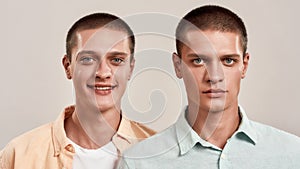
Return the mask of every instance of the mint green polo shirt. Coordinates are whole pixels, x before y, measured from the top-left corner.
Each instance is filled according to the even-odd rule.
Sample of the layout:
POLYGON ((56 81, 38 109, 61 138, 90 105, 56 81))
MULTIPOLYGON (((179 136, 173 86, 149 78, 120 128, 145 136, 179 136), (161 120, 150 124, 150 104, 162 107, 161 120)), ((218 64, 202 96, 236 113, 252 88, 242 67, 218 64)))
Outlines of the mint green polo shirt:
POLYGON ((223 150, 200 138, 198 134, 191 128, 185 118, 185 113, 182 113, 177 122, 165 130, 137 144, 125 152, 119 163, 118 168, 140 169, 197 169, 201 168, 206 169, 300 169, 300 138, 296 136, 266 125, 255 122, 248 119, 244 110, 239 106, 239 111, 242 118, 238 129, 227 142, 223 150))

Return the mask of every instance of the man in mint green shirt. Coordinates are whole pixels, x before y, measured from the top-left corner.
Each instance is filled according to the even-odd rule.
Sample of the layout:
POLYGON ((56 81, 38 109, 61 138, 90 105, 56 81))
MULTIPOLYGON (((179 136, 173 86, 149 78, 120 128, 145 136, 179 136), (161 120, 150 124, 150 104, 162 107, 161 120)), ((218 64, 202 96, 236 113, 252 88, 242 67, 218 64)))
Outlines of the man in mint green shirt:
POLYGON ((188 104, 176 123, 160 133, 138 144, 125 153, 119 164, 119 168, 141 169, 154 168, 178 168, 191 169, 202 168, 209 169, 213 168, 230 169, 248 169, 300 168, 300 138, 272 127, 255 122, 248 119, 245 112, 238 102, 238 97, 241 81, 246 75, 250 56, 247 50, 247 34, 245 26, 241 18, 231 11, 225 8, 217 6, 203 6, 193 10, 183 17, 176 28, 176 43, 177 53, 173 53, 173 62, 177 78, 183 79, 187 91, 188 104))

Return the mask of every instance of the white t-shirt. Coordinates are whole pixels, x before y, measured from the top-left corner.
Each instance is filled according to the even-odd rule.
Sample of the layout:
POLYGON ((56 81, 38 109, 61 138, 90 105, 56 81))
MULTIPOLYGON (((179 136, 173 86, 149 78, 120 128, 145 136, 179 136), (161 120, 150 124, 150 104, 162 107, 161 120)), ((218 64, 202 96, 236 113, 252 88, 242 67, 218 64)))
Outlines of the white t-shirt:
POLYGON ((79 146, 69 139, 75 149, 75 154, 73 160, 73 169, 95 169, 100 168, 107 169, 111 169, 115 168, 117 160, 118 160, 118 154, 117 149, 114 144, 110 142, 98 149, 86 149, 79 146))

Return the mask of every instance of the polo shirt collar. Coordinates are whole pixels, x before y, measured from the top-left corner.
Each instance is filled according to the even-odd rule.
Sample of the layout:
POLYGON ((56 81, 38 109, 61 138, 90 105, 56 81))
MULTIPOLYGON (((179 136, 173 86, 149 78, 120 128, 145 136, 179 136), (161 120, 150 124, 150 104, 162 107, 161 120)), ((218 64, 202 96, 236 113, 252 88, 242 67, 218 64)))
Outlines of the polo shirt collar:
MULTIPOLYGON (((222 150, 221 149, 206 141, 201 138, 192 128, 187 121, 185 115, 186 114, 188 110, 187 105, 184 110, 180 115, 176 123, 175 122, 175 127, 177 139, 180 151, 180 155, 184 155, 186 153, 191 149, 198 143, 199 143, 204 147, 210 147, 218 150, 222 150)), ((251 141, 251 143, 256 144, 257 142, 257 135, 255 130, 252 126, 250 121, 247 117, 245 111, 241 108, 243 107, 239 106, 239 112, 241 116, 241 123, 239 127, 239 128, 235 134, 241 133, 246 135, 251 141)))
POLYGON ((241 133, 247 136, 250 140, 247 141, 251 141, 254 144, 256 144, 258 140, 258 138, 257 133, 255 129, 252 125, 251 121, 248 118, 243 108, 239 105, 239 111, 241 118, 241 122, 239 127, 236 133, 235 134, 241 133))
POLYGON ((197 133, 193 130, 187 121, 185 115, 186 114, 188 110, 187 107, 185 109, 180 115, 176 123, 175 124, 175 129, 178 143, 180 151, 180 155, 183 155, 188 152, 191 148, 195 146, 195 144, 199 142, 200 138, 197 133))

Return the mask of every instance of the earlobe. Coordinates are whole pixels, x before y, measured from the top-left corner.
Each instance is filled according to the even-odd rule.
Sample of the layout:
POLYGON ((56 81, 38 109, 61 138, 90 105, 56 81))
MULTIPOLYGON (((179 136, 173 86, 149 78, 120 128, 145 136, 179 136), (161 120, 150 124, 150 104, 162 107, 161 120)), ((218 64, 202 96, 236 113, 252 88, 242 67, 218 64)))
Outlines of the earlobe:
POLYGON ((176 75, 180 80, 182 77, 181 62, 182 62, 181 58, 174 52, 172 56, 173 64, 175 71, 176 75))
POLYGON ((72 76, 70 68, 71 63, 70 62, 69 57, 68 59, 67 55, 64 55, 63 60, 62 58, 62 63, 67 77, 68 79, 72 79, 72 76))

